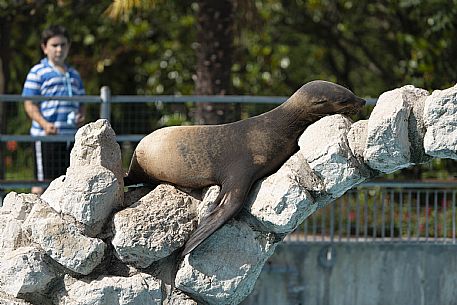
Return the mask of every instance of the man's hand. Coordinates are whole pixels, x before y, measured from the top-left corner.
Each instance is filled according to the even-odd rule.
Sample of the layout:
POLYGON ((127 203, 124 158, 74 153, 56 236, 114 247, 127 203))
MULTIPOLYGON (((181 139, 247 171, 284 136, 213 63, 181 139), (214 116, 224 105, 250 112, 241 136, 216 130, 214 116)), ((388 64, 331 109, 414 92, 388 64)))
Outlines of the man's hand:
POLYGON ((57 134, 57 129, 53 123, 47 122, 42 126, 44 130, 46 135, 53 135, 57 134))
POLYGON ((44 130, 46 135, 53 135, 57 134, 58 130, 54 124, 45 120, 41 113, 38 105, 33 103, 32 101, 26 100, 24 104, 26 113, 30 118, 38 123, 44 130))
POLYGON ((76 116, 76 123, 77 127, 81 127, 84 124, 85 118, 84 114, 78 113, 76 116))

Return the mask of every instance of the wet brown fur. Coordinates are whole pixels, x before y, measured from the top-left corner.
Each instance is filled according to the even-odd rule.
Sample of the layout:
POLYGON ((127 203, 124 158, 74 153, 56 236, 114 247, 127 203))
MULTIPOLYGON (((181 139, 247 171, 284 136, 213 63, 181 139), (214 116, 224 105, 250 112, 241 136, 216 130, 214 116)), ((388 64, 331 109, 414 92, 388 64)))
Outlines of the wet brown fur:
POLYGON ((306 84, 294 93, 286 102, 272 110, 261 115, 233 123, 220 125, 188 126, 169 127, 157 130, 145 137, 136 148, 126 180, 126 184, 167 182, 182 187, 198 189, 212 185, 221 185, 221 191, 215 202, 211 213, 201 221, 185 245, 183 255, 190 252, 240 210, 253 183, 257 180, 274 172, 292 155, 298 150, 297 140, 305 128, 323 116, 340 113, 349 114, 357 112, 366 102, 344 87, 325 81, 314 81, 306 84))

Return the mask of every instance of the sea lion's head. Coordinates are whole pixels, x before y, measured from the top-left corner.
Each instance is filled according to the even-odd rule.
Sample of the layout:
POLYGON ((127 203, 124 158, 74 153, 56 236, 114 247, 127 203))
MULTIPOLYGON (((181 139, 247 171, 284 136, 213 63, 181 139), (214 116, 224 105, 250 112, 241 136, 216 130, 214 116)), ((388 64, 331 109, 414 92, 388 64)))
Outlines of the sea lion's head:
POLYGON ((342 86, 328 81, 316 80, 317 81, 312 81, 302 86, 299 91, 305 95, 307 111, 309 113, 318 116, 323 116, 331 114, 344 114, 348 115, 357 113, 366 102, 365 100, 357 96, 353 92, 342 86))

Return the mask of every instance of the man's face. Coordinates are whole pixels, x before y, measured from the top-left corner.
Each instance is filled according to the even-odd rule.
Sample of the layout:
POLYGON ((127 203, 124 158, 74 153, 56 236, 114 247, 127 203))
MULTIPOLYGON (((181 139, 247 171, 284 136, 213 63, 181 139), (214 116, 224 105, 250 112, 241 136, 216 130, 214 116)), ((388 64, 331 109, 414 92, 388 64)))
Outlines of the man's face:
POLYGON ((66 37, 62 36, 55 36, 48 39, 47 43, 41 45, 42 49, 44 53, 53 64, 59 65, 63 65, 69 51, 70 45, 66 37))

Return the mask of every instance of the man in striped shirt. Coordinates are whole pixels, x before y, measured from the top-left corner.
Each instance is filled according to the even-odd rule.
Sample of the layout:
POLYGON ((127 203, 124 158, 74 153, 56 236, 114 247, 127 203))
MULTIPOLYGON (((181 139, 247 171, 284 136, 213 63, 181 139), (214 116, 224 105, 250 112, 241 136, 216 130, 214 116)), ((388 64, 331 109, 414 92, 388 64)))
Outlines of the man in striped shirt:
MULTIPOLYGON (((70 38, 66 29, 61 26, 52 26, 42 31, 41 42, 41 48, 46 56, 36 65, 32 67, 27 76, 22 93, 23 96, 71 96, 84 95, 85 91, 79 73, 72 67, 65 63, 70 47, 70 38)), ((74 135, 84 120, 84 112, 83 105, 77 102, 70 101, 48 100, 40 102, 34 102, 30 100, 25 100, 25 112, 33 120, 30 132, 31 136, 57 135, 55 134, 74 135)), ((69 159, 71 147, 70 143, 62 142, 45 142, 37 141, 35 145, 35 173, 37 181, 51 180, 63 175, 69 165, 69 159)), ((38 187, 33 187, 31 193, 41 194, 45 189, 38 187)))

